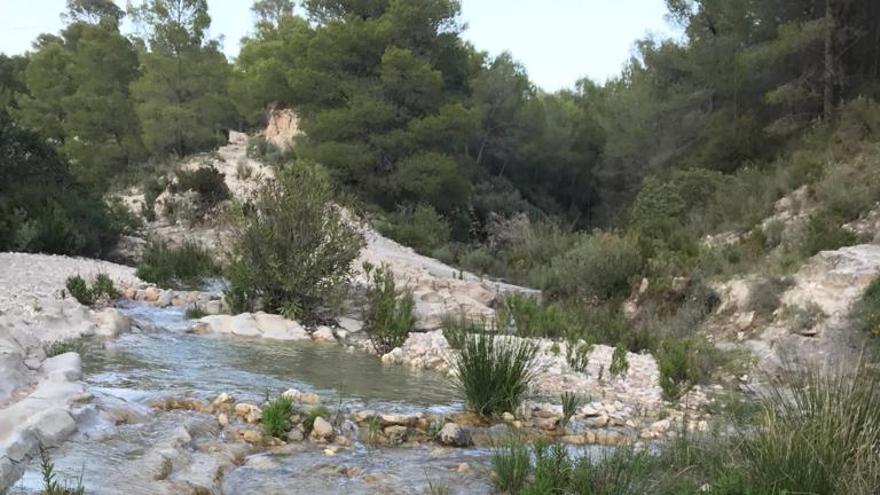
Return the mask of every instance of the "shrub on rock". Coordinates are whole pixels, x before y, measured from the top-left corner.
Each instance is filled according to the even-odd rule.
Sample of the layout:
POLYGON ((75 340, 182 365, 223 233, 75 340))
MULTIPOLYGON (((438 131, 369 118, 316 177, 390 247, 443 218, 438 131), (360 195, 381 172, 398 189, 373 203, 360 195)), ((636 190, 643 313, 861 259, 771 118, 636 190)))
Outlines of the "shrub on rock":
POLYGON ((363 238, 354 226, 344 218, 343 212, 332 204, 333 195, 329 178, 321 166, 305 162, 297 162, 278 174, 276 180, 264 184, 253 203, 241 205, 236 213, 232 236, 231 257, 227 270, 230 286, 227 292, 227 301, 234 310, 243 311, 252 308, 258 301, 271 311, 294 308, 309 316, 342 286, 351 273, 351 265, 363 246, 363 238))

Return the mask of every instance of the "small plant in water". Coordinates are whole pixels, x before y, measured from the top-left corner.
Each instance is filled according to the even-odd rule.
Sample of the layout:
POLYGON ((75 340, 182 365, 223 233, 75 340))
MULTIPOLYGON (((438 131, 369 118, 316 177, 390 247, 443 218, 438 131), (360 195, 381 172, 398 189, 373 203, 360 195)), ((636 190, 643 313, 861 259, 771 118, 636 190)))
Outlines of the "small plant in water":
POLYGON ((561 429, 564 431, 567 426, 581 404, 582 400, 580 396, 570 392, 565 392, 560 396, 563 412, 563 416, 561 424, 561 429))
POLYGON ((285 395, 280 395, 279 397, 267 403, 262 412, 262 428, 265 434, 274 437, 281 437, 290 430, 290 422, 289 418, 292 410, 293 400, 289 397, 285 395))
POLYGON ((518 493, 525 484, 530 473, 531 463, 529 448, 518 438, 512 437, 494 451, 492 458, 492 464, 494 472, 494 484, 499 491, 507 493, 518 493))
POLYGON ((622 345, 618 345, 613 352, 611 363, 609 367, 609 372, 613 378, 626 373, 630 367, 627 358, 627 351, 626 347, 622 345))
POLYGON ((74 486, 70 486, 57 480, 57 476, 55 472, 55 467, 47 450, 41 446, 40 449, 40 467, 43 484, 43 495, 85 495, 85 489, 82 484, 82 473, 74 486))

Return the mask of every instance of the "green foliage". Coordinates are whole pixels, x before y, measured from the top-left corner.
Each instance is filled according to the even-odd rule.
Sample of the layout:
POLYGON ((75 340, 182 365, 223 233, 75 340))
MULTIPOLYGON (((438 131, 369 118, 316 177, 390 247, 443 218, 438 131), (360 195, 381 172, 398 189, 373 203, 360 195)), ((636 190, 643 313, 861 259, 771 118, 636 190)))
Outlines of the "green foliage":
POLYGON ((263 432, 267 435, 274 437, 280 438, 290 430, 290 416, 292 412, 293 400, 287 396, 282 394, 265 405, 262 410, 261 421, 263 432))
POLYGON ((570 341, 566 348, 566 361, 570 368, 575 371, 581 373, 585 373, 587 370, 589 361, 589 357, 593 349, 593 345, 579 341, 570 341))
POLYGON ((612 234, 596 234, 582 237, 572 249, 552 259, 547 270, 546 277, 540 285, 552 298, 581 297, 605 300, 624 297, 629 293, 631 281, 644 269, 644 261, 636 245, 628 239, 612 234))
POLYGON ((319 166, 305 162, 298 162, 278 174, 275 181, 264 184, 252 205, 238 209, 233 235, 232 256, 227 266, 227 278, 231 281, 226 296, 234 308, 250 307, 258 299, 268 308, 276 310, 293 303, 309 317, 338 290, 350 274, 352 261, 357 257, 364 242, 357 230, 344 217, 342 212, 332 204, 332 193, 328 176, 319 166))
POLYGON ((202 309, 200 305, 196 304, 191 307, 187 309, 185 315, 187 319, 200 319, 208 314, 202 309))
POLYGON ((69 165, 43 138, 14 124, 4 111, 0 110, 0 171, 0 250, 91 256, 99 256, 109 251, 115 244, 121 230, 120 226, 114 224, 107 207, 92 188, 77 181, 71 173, 69 165))
POLYGON ((798 493, 865 494, 874 492, 880 481, 880 469, 873 454, 880 439, 880 392, 874 372, 867 369, 864 363, 857 363, 846 371, 821 372, 803 369, 792 369, 772 386, 770 398, 765 403, 755 434, 745 434, 739 453, 745 478, 755 493, 798 493))
POLYGON ((492 458, 492 465, 495 476, 493 480, 496 488, 500 491, 513 494, 518 493, 526 483, 530 473, 531 465, 530 452, 527 446, 520 440, 516 438, 510 438, 506 443, 495 449, 492 458))
POLYGON ((583 326, 578 313, 572 307, 557 303, 543 304, 539 298, 521 293, 512 293, 504 297, 503 305, 498 311, 499 328, 505 328, 512 323, 516 328, 517 335, 525 337, 539 337, 562 338, 581 334, 583 326))
POLYGON ((310 434, 314 426, 315 421, 319 416, 325 419, 329 418, 330 412, 328 408, 322 405, 319 405, 308 410, 305 418, 303 421, 303 425, 306 435, 310 434))
POLYGON ((216 205, 223 200, 229 199, 231 195, 225 181, 225 175, 221 173, 211 166, 206 166, 191 170, 182 170, 177 173, 177 182, 174 186, 174 192, 181 191, 193 191, 198 193, 201 204, 205 210, 216 205))
POLYGON ((211 254, 202 245, 195 241, 186 241, 178 247, 172 247, 161 240, 149 240, 143 251, 141 260, 137 268, 136 275, 144 281, 151 282, 165 288, 198 288, 202 286, 207 278, 218 274, 219 270, 211 254))
POLYGON ((40 471, 43 483, 43 495, 85 495, 85 489, 82 483, 82 475, 72 486, 58 480, 54 465, 47 449, 41 446, 40 449, 40 471))
POLYGON ((823 321, 828 316, 817 303, 810 301, 804 306, 800 306, 786 305, 783 307, 781 317, 787 321, 791 329, 797 332, 805 332, 810 330, 823 321))
POLYGON ((826 216, 826 220, 837 219, 841 224, 856 218, 874 206, 876 202, 880 200, 880 169, 875 146, 870 146, 860 155, 841 163, 829 164, 824 175, 816 188, 816 195, 828 212, 826 216))
POLYGON ((538 350, 536 345, 524 339, 517 339, 506 337, 499 337, 486 331, 466 336, 460 349, 456 351, 454 366, 457 373, 458 384, 469 408, 478 414, 486 417, 515 410, 520 403, 533 377, 532 366, 538 350))
POLYGON ((71 352, 75 352, 83 355, 85 350, 82 340, 78 339, 70 339, 66 340, 61 340, 53 342, 46 348, 46 357, 52 357, 71 352))
POLYGON ((399 215, 399 223, 394 224, 389 233, 394 239, 403 244, 411 247, 420 253, 428 253, 447 244, 450 238, 450 228, 447 222, 433 207, 420 204, 413 209, 411 213, 405 211, 399 215))
POLYGON ((99 302, 105 302, 119 297, 120 293, 115 287, 113 281, 104 272, 97 275, 95 280, 90 288, 85 279, 78 275, 68 277, 66 281, 66 291, 79 302, 84 305, 89 306, 93 305, 99 302))
POLYGON ((366 310, 365 318, 366 328, 374 347, 379 354, 384 354, 402 345, 415 324, 415 317, 413 313, 415 303, 411 293, 406 290, 401 291, 397 289, 393 273, 388 265, 374 267, 365 262, 364 271, 369 281, 367 291, 368 306, 366 310))
POLYGON ((629 369, 629 365, 627 357, 627 348, 619 344, 614 350, 612 356, 612 360, 608 369, 612 377, 616 377, 626 373, 629 369))
POLYGON ((856 302, 851 311, 850 318, 858 329, 865 332, 869 332, 873 335, 880 336, 880 278, 876 278, 869 285, 859 300, 856 302))
POLYGON ((443 334, 452 349, 458 350, 462 348, 468 335, 488 331, 493 331, 494 322, 488 322, 467 317, 466 315, 462 314, 456 316, 446 315, 443 319, 443 334))
POLYGON ((68 277, 66 284, 67 292, 81 304, 88 306, 92 305, 94 302, 94 296, 86 281, 79 275, 68 277))
POLYGON ((562 405, 563 415, 561 425, 563 432, 578 408, 581 405, 582 401, 581 397, 571 392, 566 391, 561 395, 560 400, 562 405))
POLYGON ((694 385, 704 383, 708 377, 714 362, 712 354, 716 352, 708 342, 695 338, 689 339, 666 339, 660 346, 659 352, 655 355, 660 373, 659 382, 665 398, 669 400, 677 400, 694 385))
POLYGON ((810 217, 803 229, 800 245, 800 252, 805 257, 809 257, 826 250, 833 250, 856 243, 855 235, 842 228, 842 219, 832 214, 820 213, 810 217))

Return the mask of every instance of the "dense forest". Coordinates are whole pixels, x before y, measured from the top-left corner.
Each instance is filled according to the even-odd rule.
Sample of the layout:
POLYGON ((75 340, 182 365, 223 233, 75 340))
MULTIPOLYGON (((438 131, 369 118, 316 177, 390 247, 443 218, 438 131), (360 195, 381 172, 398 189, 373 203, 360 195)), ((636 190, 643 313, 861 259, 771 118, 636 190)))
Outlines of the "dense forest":
MULTIPOLYGON (((511 54, 491 57, 463 40, 459 1, 451 0, 305 0, 298 11, 291 0, 256 0, 254 34, 242 40, 239 58, 229 62, 207 33, 211 23, 206 0, 146 0, 124 12, 111 0, 69 0, 62 32, 40 35, 26 56, 0 56, 0 88, 5 140, 20 134, 54 149, 68 164, 69 179, 97 194, 139 181, 148 164, 212 149, 224 141, 228 129, 259 129, 269 108, 292 108, 300 118, 304 135, 296 145, 296 158, 323 164, 339 187, 386 217, 389 231, 429 252, 450 241, 494 247, 499 225, 521 216, 581 230, 642 225, 651 236, 669 238, 681 224, 695 224, 689 213, 736 179, 741 190, 766 177, 777 159, 856 102, 865 114, 875 111, 871 100, 880 89, 880 5, 868 0, 667 0, 670 19, 686 33, 681 40, 642 39, 619 76, 601 84, 583 78, 574 89, 548 93, 537 88, 511 54), (655 204, 669 187, 697 188, 673 204, 655 204), (128 36, 119 31, 124 16, 129 16, 137 34, 128 36)), ((59 206, 52 215, 32 201, 16 200, 20 164, 3 164, 4 199, 0 203, 0 248, 88 252, 85 240, 60 243, 29 240, 67 210, 59 206)), ((723 211, 695 223, 717 226, 741 215, 723 211)), ((481 256, 470 252, 470 265, 481 265, 481 256)), ((463 254, 446 252, 444 257, 460 259, 463 254)))

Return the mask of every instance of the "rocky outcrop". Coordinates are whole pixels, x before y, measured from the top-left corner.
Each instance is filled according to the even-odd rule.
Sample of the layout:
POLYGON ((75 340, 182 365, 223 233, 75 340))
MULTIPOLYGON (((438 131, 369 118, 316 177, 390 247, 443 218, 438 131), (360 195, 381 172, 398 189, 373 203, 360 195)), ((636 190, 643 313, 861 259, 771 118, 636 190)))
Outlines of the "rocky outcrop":
POLYGON ((310 334, 298 323, 278 315, 256 312, 258 313, 244 313, 233 316, 229 315, 214 315, 203 317, 199 321, 204 325, 204 329, 210 332, 248 337, 258 337, 279 340, 311 340, 310 334))
POLYGON ((293 147, 296 139, 301 133, 299 126, 299 120, 296 114, 290 109, 273 109, 268 113, 267 120, 267 125, 263 133, 266 140, 281 150, 287 150, 293 147))
POLYGON ((809 260, 792 278, 794 284, 781 296, 782 308, 776 312, 774 321, 755 338, 746 343, 758 358, 760 367, 770 370, 781 366, 785 361, 794 360, 808 366, 827 366, 856 359, 861 352, 864 336, 852 331, 847 318, 851 305, 859 299, 869 284, 880 275, 880 246, 867 244, 846 247, 833 251, 821 252, 809 260), (800 331, 786 312, 787 307, 789 313, 811 309, 822 314, 809 332, 800 331))

